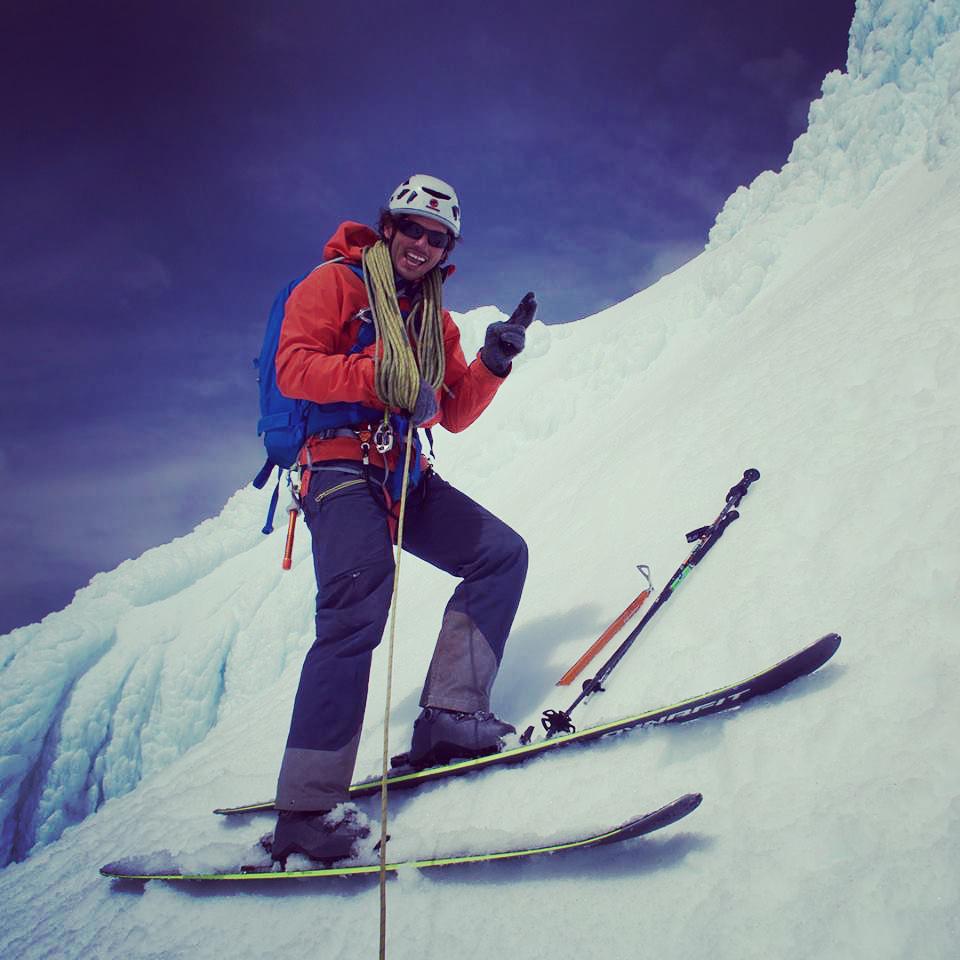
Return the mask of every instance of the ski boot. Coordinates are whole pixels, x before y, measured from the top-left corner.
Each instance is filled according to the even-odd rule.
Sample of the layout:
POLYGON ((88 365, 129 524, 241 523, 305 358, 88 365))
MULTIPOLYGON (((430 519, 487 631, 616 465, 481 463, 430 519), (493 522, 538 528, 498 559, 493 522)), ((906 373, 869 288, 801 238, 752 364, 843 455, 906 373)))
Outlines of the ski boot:
POLYGON ((406 761, 412 766, 418 768, 445 763, 456 758, 471 758, 499 752, 502 745, 502 737, 516 732, 513 726, 499 719, 493 713, 482 711, 466 713, 434 707, 425 707, 414 724, 411 748, 406 761))
POLYGON ((370 834, 369 827, 353 805, 341 805, 330 811, 280 811, 270 847, 271 858, 284 864, 291 854, 301 854, 317 862, 331 863, 354 855, 356 842, 367 838, 370 834))

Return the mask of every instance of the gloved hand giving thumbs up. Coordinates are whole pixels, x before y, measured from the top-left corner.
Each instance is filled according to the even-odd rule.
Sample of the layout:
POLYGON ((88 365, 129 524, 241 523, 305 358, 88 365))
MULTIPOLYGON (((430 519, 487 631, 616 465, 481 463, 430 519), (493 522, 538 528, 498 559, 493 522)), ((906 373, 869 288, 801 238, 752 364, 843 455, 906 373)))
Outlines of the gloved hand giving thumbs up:
POLYGON ((481 358, 489 370, 502 378, 510 372, 513 358, 524 349, 526 328, 531 324, 536 315, 537 303, 533 292, 528 292, 507 321, 494 322, 488 326, 482 351, 481 358))

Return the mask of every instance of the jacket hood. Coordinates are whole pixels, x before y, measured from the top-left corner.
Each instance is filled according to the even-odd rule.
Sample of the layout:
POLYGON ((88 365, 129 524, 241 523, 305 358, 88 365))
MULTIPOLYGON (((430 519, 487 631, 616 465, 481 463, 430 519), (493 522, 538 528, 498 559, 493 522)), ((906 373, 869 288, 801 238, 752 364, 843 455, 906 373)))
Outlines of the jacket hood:
POLYGON ((324 249, 323 259, 327 261, 340 256, 359 264, 363 249, 373 245, 379 239, 376 231, 366 225, 355 222, 348 221, 341 224, 335 233, 328 241, 324 249))
MULTIPOLYGON (((341 224, 325 246, 323 257, 324 261, 331 260, 338 257, 343 257, 353 263, 360 264, 363 250, 377 242, 379 236, 375 230, 361 223, 346 221, 341 224)), ((453 264, 445 264, 441 268, 444 281, 456 270, 453 264)))

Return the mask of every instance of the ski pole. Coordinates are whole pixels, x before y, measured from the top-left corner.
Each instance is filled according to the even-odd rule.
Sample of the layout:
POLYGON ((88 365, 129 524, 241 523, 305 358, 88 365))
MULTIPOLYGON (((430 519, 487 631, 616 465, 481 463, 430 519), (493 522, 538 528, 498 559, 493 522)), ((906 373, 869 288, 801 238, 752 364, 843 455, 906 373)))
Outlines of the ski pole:
POLYGON ((607 628, 600 636, 578 660, 557 682, 556 686, 569 686, 585 667, 609 641, 639 610, 654 590, 650 577, 649 568, 645 565, 638 565, 638 569, 647 581, 647 586, 607 628))
MULTIPOLYGON (((726 528, 740 516, 737 508, 747 493, 750 485, 760 477, 759 471, 750 468, 745 470, 742 479, 728 491, 724 508, 712 523, 692 531, 686 535, 687 542, 697 544, 657 598, 653 605, 613 654, 600 668, 594 677, 584 682, 581 693, 565 711, 548 709, 544 712, 541 722, 548 737, 561 733, 572 732, 576 729, 570 719, 570 713, 591 694, 604 691, 602 684, 630 648, 643 629, 693 569, 698 564, 725 532, 726 528)), ((528 743, 533 731, 531 726, 520 739, 528 743)))

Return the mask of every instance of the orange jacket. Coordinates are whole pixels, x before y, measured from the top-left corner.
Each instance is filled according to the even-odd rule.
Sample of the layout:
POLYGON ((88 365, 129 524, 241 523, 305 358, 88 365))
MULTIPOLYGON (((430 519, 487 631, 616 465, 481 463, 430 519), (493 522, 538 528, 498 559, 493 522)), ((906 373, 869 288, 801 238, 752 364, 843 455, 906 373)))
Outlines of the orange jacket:
MULTIPOLYGON (((370 306, 363 282, 345 263, 334 263, 316 270, 295 287, 287 301, 276 358, 277 384, 286 396, 322 403, 358 402, 379 410, 385 409, 374 387, 374 344, 350 356, 347 352, 355 345, 361 321, 356 314, 370 306)), ((478 356, 468 366, 460 344, 460 331, 447 310, 442 315, 446 361, 444 384, 447 389, 438 392, 438 416, 424 427, 439 424, 453 433, 468 427, 486 409, 503 380, 489 370, 478 356)), ((324 248, 324 261, 341 256, 359 265, 363 249, 379 239, 373 229, 358 223, 344 222, 324 248)), ((339 437, 324 440, 309 438, 307 445, 312 460, 361 459, 360 445, 355 438, 339 437)), ((386 464, 391 470, 397 468, 399 455, 397 442, 386 464)), ((384 466, 384 458, 371 448, 370 457, 372 464, 384 466)), ((411 306, 403 297, 398 301, 402 312, 411 306)))

